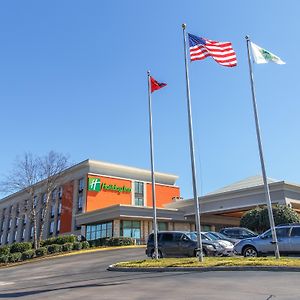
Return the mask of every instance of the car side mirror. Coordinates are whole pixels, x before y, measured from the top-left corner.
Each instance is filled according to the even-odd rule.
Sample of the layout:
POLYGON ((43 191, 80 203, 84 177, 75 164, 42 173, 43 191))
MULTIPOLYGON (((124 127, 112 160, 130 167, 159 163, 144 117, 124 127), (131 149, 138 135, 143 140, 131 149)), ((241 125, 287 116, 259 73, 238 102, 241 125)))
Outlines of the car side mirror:
POLYGON ((189 239, 187 236, 183 236, 182 240, 186 242, 190 240, 189 239))

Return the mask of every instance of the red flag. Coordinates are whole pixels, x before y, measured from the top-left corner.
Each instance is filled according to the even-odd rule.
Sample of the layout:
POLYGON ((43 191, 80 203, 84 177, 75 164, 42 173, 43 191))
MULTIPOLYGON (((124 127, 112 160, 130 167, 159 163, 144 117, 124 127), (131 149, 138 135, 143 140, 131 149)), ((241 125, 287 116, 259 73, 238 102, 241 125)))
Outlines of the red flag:
POLYGON ((152 76, 150 76, 151 84, 151 93, 164 87, 168 84, 165 83, 160 83, 155 80, 152 76))

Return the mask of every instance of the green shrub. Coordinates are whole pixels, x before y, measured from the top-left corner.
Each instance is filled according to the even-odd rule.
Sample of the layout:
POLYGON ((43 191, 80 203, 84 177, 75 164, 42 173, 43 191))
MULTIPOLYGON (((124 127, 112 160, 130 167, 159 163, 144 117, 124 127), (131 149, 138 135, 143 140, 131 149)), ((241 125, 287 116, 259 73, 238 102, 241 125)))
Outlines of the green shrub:
POLYGON ((16 242, 18 243, 13 243, 10 247, 10 253, 14 253, 19 252, 23 253, 24 252, 32 249, 32 243, 30 242, 16 242))
POLYGON ((13 252, 15 253, 11 253, 8 257, 8 261, 11 263, 17 262, 21 260, 22 253, 20 252, 13 252))
POLYGON ((31 250, 33 249, 29 250, 28 250, 22 253, 21 259, 24 260, 31 259, 33 258, 35 254, 35 250, 31 250))
POLYGON ((76 242, 77 239, 75 235, 64 235, 66 236, 61 236, 49 238, 45 240, 41 241, 40 245, 42 246, 46 246, 56 244, 62 245, 68 243, 72 243, 76 242))
POLYGON ((8 257, 9 259, 8 255, 0 255, 0 263, 7 263, 8 261, 8 257))
POLYGON ((55 244, 51 244, 53 245, 49 245, 47 248, 47 251, 49 254, 58 253, 62 251, 62 245, 55 244))
POLYGON ((0 256, 3 255, 4 255, 8 256, 10 252, 10 246, 2 246, 4 247, 0 247, 0 256))
POLYGON ((84 242, 81 242, 82 249, 87 249, 91 246, 90 245, 87 241, 82 241, 84 242))
POLYGON ((62 245, 62 251, 65 252, 72 251, 73 249, 73 243, 66 243, 62 245))
POLYGON ((120 246, 133 245, 135 244, 135 240, 133 238, 125 237, 112 237, 110 238, 102 238, 89 241, 88 242, 90 246, 91 247, 110 246, 120 246))
POLYGON ((95 247, 106 246, 107 244, 107 242, 108 238, 100 238, 98 239, 92 240, 88 241, 88 242, 90 246, 91 247, 95 247))
POLYGON ((111 237, 113 238, 109 238, 107 242, 107 246, 120 246, 133 245, 135 244, 135 240, 133 238, 125 237, 111 237))
POLYGON ((41 247, 35 250, 35 254, 37 257, 41 257, 47 255, 47 248, 45 247, 41 247))
POLYGON ((82 249, 82 245, 81 242, 74 242, 73 245, 73 250, 81 250, 82 249))
POLYGON ((67 235, 65 236, 61 236, 57 237, 56 244, 60 244, 62 245, 66 243, 73 243, 77 241, 77 237, 74 235, 67 235))

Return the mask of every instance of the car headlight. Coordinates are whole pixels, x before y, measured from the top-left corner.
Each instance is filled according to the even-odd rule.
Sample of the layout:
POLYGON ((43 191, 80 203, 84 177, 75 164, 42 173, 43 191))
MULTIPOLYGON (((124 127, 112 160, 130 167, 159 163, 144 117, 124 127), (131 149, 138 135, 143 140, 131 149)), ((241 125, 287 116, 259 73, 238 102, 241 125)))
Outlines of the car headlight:
POLYGON ((215 249, 213 245, 207 245, 206 247, 210 250, 214 250, 215 249))

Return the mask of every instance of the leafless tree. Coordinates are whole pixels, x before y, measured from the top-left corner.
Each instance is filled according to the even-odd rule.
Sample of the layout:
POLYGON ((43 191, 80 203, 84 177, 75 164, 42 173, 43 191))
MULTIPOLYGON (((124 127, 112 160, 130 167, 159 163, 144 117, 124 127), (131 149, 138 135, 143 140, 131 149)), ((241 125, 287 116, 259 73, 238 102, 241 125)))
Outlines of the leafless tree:
POLYGON ((51 195, 54 190, 58 188, 63 171, 69 166, 68 157, 62 154, 51 151, 45 156, 35 156, 31 153, 25 153, 21 159, 17 157, 12 172, 1 182, 2 192, 8 193, 20 191, 25 191, 28 195, 28 201, 27 198, 22 206, 20 214, 28 217, 33 225, 33 237, 35 250, 40 246, 42 238, 44 227, 49 211, 51 195), (37 201, 37 192, 40 188, 43 192, 43 198, 37 201))

